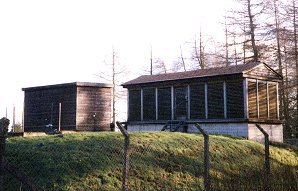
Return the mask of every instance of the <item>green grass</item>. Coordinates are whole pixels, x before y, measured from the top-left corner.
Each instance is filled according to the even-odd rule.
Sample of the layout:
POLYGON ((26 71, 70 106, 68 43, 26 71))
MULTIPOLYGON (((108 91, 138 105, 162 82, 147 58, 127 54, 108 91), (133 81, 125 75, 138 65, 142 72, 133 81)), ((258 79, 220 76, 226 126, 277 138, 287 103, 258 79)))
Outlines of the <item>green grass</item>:
MULTIPOLYGON (((87 133, 67 134, 62 137, 49 136, 45 137, 9 138, 6 147, 6 157, 11 163, 16 165, 40 188, 46 190, 121 190, 123 143, 124 139, 120 133, 87 133)), ((128 185, 129 190, 203 190, 203 136, 196 134, 170 133, 131 133, 130 158, 128 185)), ((263 190, 263 163, 264 149, 262 144, 238 138, 223 136, 210 136, 210 162, 211 184, 212 190, 263 190)), ((275 144, 270 146, 271 184, 272 190, 298 190, 298 149, 284 144, 275 144)), ((20 183, 6 176, 7 184, 6 190, 19 190, 20 183)))

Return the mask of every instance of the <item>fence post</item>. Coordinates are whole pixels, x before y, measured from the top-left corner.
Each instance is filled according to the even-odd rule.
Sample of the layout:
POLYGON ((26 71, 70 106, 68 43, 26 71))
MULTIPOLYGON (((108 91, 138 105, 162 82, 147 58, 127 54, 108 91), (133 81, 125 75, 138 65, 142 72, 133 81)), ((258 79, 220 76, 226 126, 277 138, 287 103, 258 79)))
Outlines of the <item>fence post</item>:
POLYGON ((4 165, 3 161, 4 157, 5 147, 6 135, 8 131, 8 127, 10 122, 9 119, 3 117, 3 118, 0 119, 0 190, 4 190, 3 183, 4 185, 4 165))
POLYGON ((122 190, 125 191, 127 190, 127 178, 128 170, 129 160, 128 151, 130 142, 129 135, 125 128, 126 127, 123 127, 121 123, 117 121, 116 123, 121 132, 125 138, 124 143, 124 150, 123 161, 123 165, 122 182, 122 190))
POLYGON ((265 160, 264 164, 265 170, 264 189, 266 191, 270 191, 270 162, 269 155, 270 157, 269 146, 269 136, 267 132, 258 124, 256 124, 256 127, 261 131, 264 136, 265 140, 264 142, 265 146, 265 160))
POLYGON ((199 124, 195 124, 195 125, 198 129, 203 135, 204 139, 204 189, 205 191, 209 191, 210 189, 210 184, 209 165, 209 135, 201 128, 199 124))

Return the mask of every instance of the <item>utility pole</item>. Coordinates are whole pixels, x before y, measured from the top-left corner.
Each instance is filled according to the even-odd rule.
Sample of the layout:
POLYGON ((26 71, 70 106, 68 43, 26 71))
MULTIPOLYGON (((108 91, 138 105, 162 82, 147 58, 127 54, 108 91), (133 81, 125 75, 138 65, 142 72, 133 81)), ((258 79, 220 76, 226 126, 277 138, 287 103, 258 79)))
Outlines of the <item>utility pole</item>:
POLYGON ((15 132, 15 105, 13 105, 13 121, 12 128, 12 132, 15 132))
POLYGON ((116 122, 115 117, 116 113, 115 108, 116 97, 115 92, 115 85, 116 87, 115 80, 115 51, 113 46, 112 51, 113 51, 112 54, 112 78, 113 90, 112 95, 113 109, 112 107, 113 111, 112 122, 114 125, 114 127, 116 122))

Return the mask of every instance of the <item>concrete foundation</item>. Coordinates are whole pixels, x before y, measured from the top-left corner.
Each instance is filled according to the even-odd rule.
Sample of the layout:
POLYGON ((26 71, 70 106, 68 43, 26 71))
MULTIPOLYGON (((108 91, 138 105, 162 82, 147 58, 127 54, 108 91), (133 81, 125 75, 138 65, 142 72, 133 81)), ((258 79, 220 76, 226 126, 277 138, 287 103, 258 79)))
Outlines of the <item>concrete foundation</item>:
MULTIPOLYGON (((207 133, 212 134, 220 134, 244 137, 250 140, 254 140, 256 141, 263 142, 264 141, 264 137, 262 133, 256 128, 255 124, 249 123, 203 123, 205 124, 200 124, 201 126, 207 133)), ((261 126, 269 135, 269 140, 275 142, 283 142, 283 129, 282 124, 261 124, 261 126)), ((157 131, 161 131, 161 130, 164 125, 165 124, 132 124, 128 125, 128 131, 131 132, 136 132, 157 131)), ((195 126, 194 124, 189 124, 188 127, 188 132, 191 133, 199 133, 199 131, 195 126)))

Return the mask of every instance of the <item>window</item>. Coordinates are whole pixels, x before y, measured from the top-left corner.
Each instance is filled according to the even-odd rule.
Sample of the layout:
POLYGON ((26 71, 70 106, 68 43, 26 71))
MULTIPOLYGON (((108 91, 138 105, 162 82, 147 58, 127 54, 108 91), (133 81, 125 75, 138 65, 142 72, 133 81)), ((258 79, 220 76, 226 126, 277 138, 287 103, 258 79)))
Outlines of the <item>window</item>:
POLYGON ((217 119, 224 118, 224 106, 223 87, 223 82, 218 82, 214 83, 208 83, 208 91, 207 95, 208 101, 208 118, 211 119, 217 119))
POLYGON ((155 120, 156 118, 156 103, 155 92, 155 88, 144 88, 143 91, 143 120, 155 120))
POLYGON ((243 90, 243 81, 241 80, 237 80, 239 81, 227 81, 226 84, 226 88, 227 106, 227 118, 243 118, 244 116, 244 109, 243 90))
POLYGON ((187 119, 188 107, 188 92, 187 87, 178 87, 174 89, 174 100, 175 98, 174 107, 174 115, 175 119, 187 119))
POLYGON ((258 117, 257 104, 257 96, 256 81, 248 81, 248 108, 249 118, 256 118, 258 117))
POLYGON ((266 118, 268 117, 268 113, 267 96, 267 86, 266 82, 258 81, 258 92, 259 108, 259 118, 266 118))
POLYGON ((275 84, 269 83, 268 85, 269 101, 269 118, 272 119, 276 119, 278 118, 277 113, 277 85, 275 84))
POLYGON ((199 84, 197 85, 191 85, 190 88, 190 118, 193 119, 205 119, 205 84, 199 84))
POLYGON ((171 88, 159 88, 158 91, 158 120, 171 120, 171 88))
POLYGON ((131 121, 137 121, 141 120, 141 91, 139 90, 129 90, 129 109, 128 120, 131 121))

